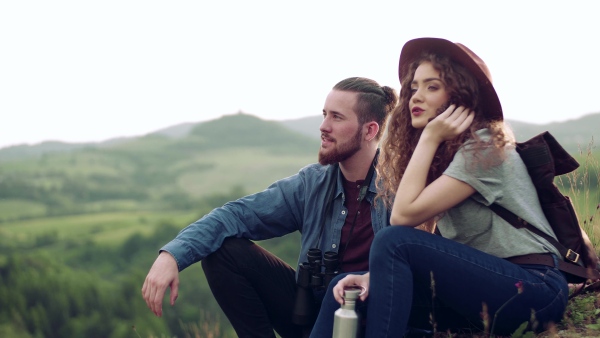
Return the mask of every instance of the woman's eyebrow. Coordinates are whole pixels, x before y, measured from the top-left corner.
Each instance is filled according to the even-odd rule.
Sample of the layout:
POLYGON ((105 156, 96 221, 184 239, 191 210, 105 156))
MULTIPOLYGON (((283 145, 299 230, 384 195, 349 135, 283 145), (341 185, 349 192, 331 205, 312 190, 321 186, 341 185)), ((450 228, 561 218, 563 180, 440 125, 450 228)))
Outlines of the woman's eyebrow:
MULTIPOLYGON (((433 81, 441 81, 441 79, 436 77, 431 77, 433 78, 427 78, 422 81, 424 83, 425 83, 433 81)), ((414 80, 410 83, 412 84, 416 84, 417 82, 418 81, 414 80)))

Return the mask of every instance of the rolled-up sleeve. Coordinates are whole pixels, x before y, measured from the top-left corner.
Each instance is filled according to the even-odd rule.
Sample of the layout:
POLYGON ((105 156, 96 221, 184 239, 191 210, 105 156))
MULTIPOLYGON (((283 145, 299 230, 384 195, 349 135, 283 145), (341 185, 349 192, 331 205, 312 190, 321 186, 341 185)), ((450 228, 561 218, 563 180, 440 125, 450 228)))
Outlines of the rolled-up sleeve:
POLYGON ((304 200, 306 186, 302 172, 278 181, 259 193, 253 194, 228 203, 221 207, 213 210, 202 218, 186 227, 170 242, 159 250, 169 252, 176 260, 180 271, 197 262, 218 249, 227 237, 242 237, 254 240, 262 240, 282 236, 300 229, 302 223, 304 208, 304 200))

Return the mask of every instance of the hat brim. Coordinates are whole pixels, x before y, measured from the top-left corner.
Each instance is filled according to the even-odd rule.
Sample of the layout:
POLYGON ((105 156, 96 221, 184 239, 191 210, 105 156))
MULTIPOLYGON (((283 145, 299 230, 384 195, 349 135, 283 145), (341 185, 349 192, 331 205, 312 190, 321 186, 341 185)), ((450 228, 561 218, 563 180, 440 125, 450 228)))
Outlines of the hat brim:
POLYGON ((461 65, 471 72, 479 83, 480 91, 480 106, 489 120, 503 120, 503 113, 499 98, 493 86, 490 72, 484 62, 473 52, 465 46, 461 44, 438 38, 418 38, 406 42, 401 51, 399 65, 399 77, 401 85, 405 76, 412 76, 412 74, 408 74, 410 64, 421 56, 423 52, 432 52, 436 54, 446 55, 453 61, 461 65))

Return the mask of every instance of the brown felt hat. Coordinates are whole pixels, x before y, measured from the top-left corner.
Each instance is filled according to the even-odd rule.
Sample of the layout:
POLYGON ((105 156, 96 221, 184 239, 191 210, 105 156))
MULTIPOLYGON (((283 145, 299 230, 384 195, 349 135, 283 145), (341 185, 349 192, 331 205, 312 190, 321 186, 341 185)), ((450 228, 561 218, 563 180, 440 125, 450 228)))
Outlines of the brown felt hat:
POLYGON ((480 98, 481 106, 489 120, 503 120, 502 108, 497 94, 492 84, 492 79, 491 74, 484 61, 468 48, 461 44, 438 38, 418 38, 406 42, 401 51, 399 65, 399 75, 400 83, 406 77, 411 63, 420 57, 423 52, 430 52, 447 56, 453 61, 461 65, 471 72, 479 83, 480 91, 480 98))

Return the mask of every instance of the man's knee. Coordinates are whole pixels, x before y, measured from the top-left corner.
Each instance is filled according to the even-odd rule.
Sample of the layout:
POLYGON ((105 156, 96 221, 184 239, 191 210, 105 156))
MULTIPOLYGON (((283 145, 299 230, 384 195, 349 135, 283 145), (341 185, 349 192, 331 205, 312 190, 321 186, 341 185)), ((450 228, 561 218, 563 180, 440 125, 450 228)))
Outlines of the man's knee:
POLYGON ((206 257, 201 262, 202 268, 206 271, 207 269, 211 269, 216 266, 221 266, 225 263, 231 263, 234 261, 247 256, 251 249, 255 244, 246 238, 239 238, 231 237, 224 240, 220 248, 206 257))

